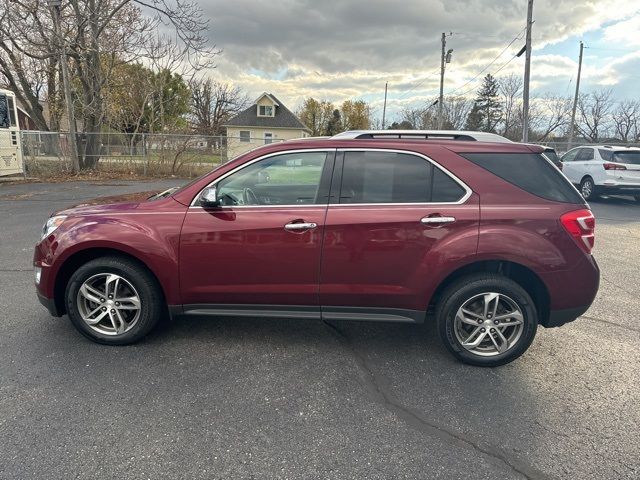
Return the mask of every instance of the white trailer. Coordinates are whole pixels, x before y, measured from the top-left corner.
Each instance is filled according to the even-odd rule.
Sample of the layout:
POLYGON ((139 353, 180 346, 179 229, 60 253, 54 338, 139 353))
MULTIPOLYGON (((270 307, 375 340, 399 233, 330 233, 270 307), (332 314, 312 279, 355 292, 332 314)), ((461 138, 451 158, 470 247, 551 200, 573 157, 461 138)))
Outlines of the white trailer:
POLYGON ((13 92, 0 89, 0 176, 23 173, 24 168, 21 144, 20 129, 18 120, 15 96, 13 92))

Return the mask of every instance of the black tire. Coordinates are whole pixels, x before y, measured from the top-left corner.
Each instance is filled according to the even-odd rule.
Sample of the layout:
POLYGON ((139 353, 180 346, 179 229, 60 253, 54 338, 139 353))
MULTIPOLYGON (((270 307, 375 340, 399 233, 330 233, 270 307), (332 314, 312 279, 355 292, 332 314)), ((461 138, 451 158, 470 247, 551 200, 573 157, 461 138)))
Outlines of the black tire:
POLYGON ((462 277, 449 286, 443 293, 436 307, 435 317, 437 321, 439 334, 445 346, 456 358, 465 363, 477 366, 492 367, 503 365, 514 360, 524 353, 530 346, 536 334, 538 323, 538 318, 535 305, 530 296, 518 283, 502 275, 486 273, 481 273, 462 277), (508 350, 491 356, 482 356, 463 347, 455 331, 456 325, 455 319, 458 311, 465 303, 476 296, 489 292, 493 292, 504 295, 514 302, 522 313, 523 321, 520 336, 508 350))
POLYGON ((598 197, 597 189, 593 180, 591 177, 586 177, 582 179, 579 188, 581 194, 586 201, 592 201, 597 199, 598 197))
POLYGON ((154 276, 142 265, 134 261, 119 256, 110 256, 97 258, 86 263, 72 274, 65 291, 65 299, 68 316, 76 329, 85 336, 95 342, 110 345, 124 345, 134 343, 140 340, 150 333, 165 313, 166 308, 160 286, 154 276), (78 306, 78 293, 84 282, 93 277, 104 273, 115 274, 121 277, 134 287, 140 302, 139 316, 129 329, 123 333, 110 335, 97 331, 86 323, 83 319, 78 306))

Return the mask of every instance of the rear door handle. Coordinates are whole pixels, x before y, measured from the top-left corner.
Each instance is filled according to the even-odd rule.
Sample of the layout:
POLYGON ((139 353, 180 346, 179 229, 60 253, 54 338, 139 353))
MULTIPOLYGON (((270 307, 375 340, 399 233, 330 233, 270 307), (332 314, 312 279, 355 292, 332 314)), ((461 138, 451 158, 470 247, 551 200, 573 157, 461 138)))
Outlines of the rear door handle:
POLYGON ((447 216, 428 216, 421 219, 421 223, 426 224, 434 225, 438 225, 452 223, 456 221, 455 217, 447 216))
POLYGON ((305 231, 317 228, 317 224, 312 222, 307 222, 309 223, 289 223, 284 226, 284 229, 288 231, 297 232, 305 231))

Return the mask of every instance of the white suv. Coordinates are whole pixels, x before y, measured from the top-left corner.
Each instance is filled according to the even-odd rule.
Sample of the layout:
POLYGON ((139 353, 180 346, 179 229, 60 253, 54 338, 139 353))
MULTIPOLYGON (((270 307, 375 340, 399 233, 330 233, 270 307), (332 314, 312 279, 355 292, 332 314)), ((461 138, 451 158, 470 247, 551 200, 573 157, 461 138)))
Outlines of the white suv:
POLYGON ((570 181, 578 187, 585 200, 592 200, 601 194, 633 195, 636 201, 640 202, 640 148, 601 145, 578 147, 568 151, 561 159, 563 172, 570 181))

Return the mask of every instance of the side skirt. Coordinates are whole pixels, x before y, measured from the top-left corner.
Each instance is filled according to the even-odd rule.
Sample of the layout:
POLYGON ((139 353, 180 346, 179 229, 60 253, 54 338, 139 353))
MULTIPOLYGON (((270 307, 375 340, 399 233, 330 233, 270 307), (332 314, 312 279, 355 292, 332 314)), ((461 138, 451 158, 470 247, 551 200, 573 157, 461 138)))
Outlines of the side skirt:
POLYGON ((273 318, 325 320, 343 320, 383 322, 424 323, 426 311, 420 311, 403 309, 330 306, 319 307, 311 306, 271 305, 204 304, 188 304, 186 305, 169 306, 169 311, 172 319, 181 315, 235 317, 273 318))

